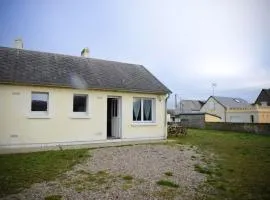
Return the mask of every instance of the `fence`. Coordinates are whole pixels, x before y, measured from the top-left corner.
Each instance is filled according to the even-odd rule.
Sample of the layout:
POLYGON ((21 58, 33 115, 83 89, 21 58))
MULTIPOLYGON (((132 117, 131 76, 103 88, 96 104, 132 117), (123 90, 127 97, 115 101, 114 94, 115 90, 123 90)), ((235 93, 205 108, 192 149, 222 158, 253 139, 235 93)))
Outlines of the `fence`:
POLYGON ((189 121, 184 121, 180 122, 171 122, 167 124, 170 124, 175 123, 188 128, 196 128, 214 130, 232 131, 241 132, 246 132, 250 133, 261 134, 270 135, 270 123, 240 123, 220 122, 207 122, 195 124, 193 123, 189 123, 189 121))
POLYGON ((270 135, 270 123, 231 123, 225 122, 227 123, 221 122, 205 122, 204 129, 219 130, 229 131, 244 132, 259 134, 263 134, 270 135))

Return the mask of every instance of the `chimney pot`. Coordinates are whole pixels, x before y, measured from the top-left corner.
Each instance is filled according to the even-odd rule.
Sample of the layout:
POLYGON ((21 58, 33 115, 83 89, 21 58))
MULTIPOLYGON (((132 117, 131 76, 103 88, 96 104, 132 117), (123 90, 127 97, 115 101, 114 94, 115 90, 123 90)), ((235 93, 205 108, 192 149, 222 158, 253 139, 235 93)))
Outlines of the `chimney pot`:
POLYGON ((85 48, 81 51, 81 56, 85 57, 89 57, 89 49, 87 47, 85 48))
POLYGON ((16 40, 15 38, 14 44, 14 48, 21 49, 23 49, 23 42, 21 38, 17 38, 16 40))

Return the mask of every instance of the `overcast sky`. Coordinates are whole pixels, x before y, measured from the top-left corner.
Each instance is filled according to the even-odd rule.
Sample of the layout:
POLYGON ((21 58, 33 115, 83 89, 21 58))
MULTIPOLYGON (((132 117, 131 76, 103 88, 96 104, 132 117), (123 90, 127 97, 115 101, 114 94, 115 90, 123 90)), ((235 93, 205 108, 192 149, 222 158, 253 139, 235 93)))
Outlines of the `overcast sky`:
MULTIPOLYGON (((12 47, 14 38, 19 37, 23 38, 25 49, 51 52, 75 55, 79 55, 83 47, 90 47, 90 57, 140 64, 144 65, 170 89, 177 94, 179 99, 207 99, 212 93, 211 83, 216 83, 215 94, 221 96, 242 97, 250 102, 254 101, 262 88, 270 88, 270 0, 253 0, 188 0, 184 1, 176 0, 169 1, 147 0, 106 0, 86 1, 78 0, 71 1, 63 0, 0 0, 0 45, 12 47)), ((169 105, 173 105, 172 98, 169 105)))

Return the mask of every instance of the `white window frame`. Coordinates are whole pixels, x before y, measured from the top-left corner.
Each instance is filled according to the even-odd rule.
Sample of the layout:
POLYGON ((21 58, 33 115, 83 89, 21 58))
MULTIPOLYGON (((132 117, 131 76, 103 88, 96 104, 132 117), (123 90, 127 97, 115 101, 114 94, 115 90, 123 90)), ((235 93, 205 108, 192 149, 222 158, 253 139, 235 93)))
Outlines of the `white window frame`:
POLYGON ((132 106, 132 124, 135 125, 156 125, 156 102, 155 98, 143 97, 133 97, 132 106), (133 118, 133 105, 134 99, 140 99, 141 107, 141 120, 139 121, 134 121, 133 118), (143 101, 145 100, 151 100, 151 113, 152 119, 151 121, 147 121, 143 120, 143 112, 144 112, 143 108, 144 104, 143 101))
POLYGON ((51 93, 47 91, 40 91, 34 90, 36 91, 31 91, 30 94, 30 101, 28 111, 29 109, 27 117, 30 119, 40 118, 43 119, 47 119, 51 118, 51 109, 52 111, 51 107, 52 103, 51 102, 51 93), (47 107, 47 111, 32 111, 32 96, 34 93, 47 94, 48 94, 47 107))
POLYGON ((90 95, 87 93, 75 93, 72 95, 71 114, 69 116, 70 118, 77 119, 87 119, 91 118, 90 111, 90 95), (74 96, 86 96, 86 111, 84 112, 73 112, 74 98, 74 96))

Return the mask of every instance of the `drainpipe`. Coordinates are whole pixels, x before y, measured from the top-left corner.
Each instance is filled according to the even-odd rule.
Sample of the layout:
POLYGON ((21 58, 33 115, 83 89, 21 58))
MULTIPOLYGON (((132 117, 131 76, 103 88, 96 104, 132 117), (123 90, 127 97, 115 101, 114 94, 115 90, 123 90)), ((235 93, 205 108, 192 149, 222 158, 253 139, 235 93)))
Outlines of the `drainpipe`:
POLYGON ((164 131, 165 135, 164 139, 167 139, 167 101, 170 96, 170 94, 167 94, 165 100, 165 111, 164 126, 164 131))

